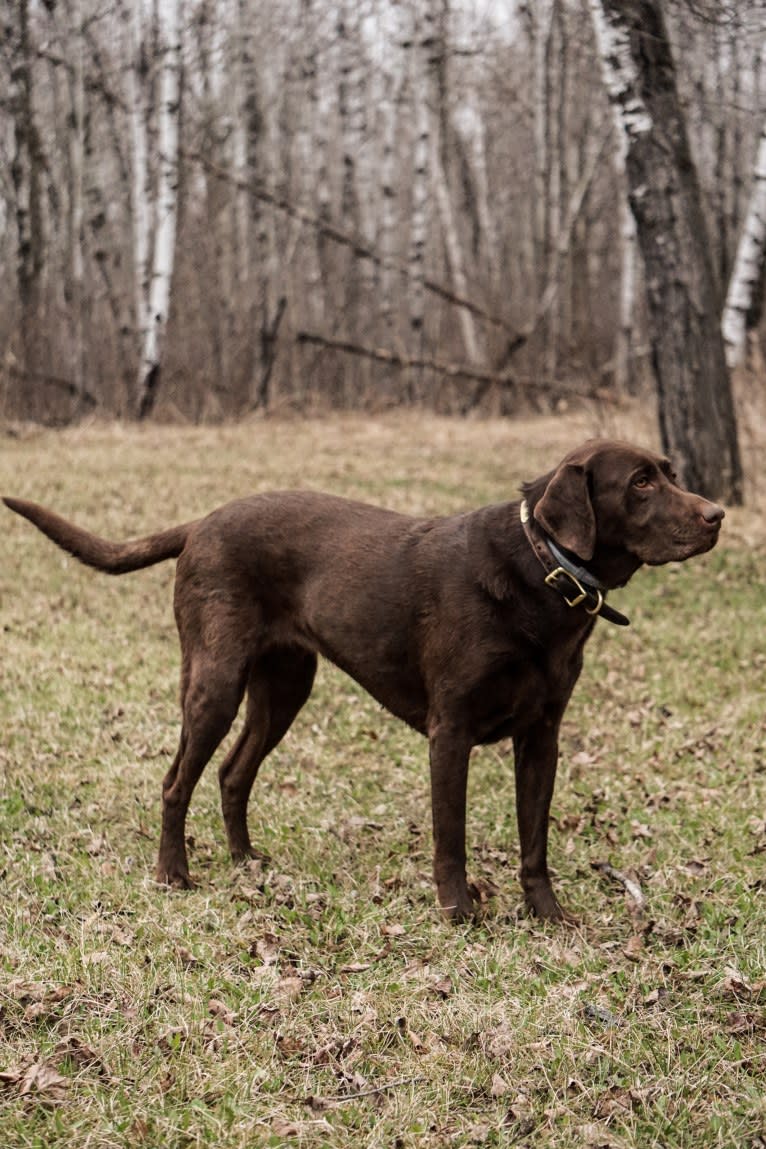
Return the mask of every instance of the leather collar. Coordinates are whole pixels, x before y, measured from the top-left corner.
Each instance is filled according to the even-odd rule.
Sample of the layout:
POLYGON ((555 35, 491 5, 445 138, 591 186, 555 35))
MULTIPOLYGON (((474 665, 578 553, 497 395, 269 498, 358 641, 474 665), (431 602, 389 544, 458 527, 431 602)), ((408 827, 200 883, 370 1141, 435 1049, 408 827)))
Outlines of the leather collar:
POLYGON ((533 531, 528 503, 525 498, 520 505, 520 519, 527 539, 546 573, 544 582, 563 597, 569 607, 581 606, 587 614, 601 617, 617 625, 628 626, 630 621, 626 616, 605 603, 607 590, 591 572, 576 563, 557 547, 555 543, 543 532, 533 531))

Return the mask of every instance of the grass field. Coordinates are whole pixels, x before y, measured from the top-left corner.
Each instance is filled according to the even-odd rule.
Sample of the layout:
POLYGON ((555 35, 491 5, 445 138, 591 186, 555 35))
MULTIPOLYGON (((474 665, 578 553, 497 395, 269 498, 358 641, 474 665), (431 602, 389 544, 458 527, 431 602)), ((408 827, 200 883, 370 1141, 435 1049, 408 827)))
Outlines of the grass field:
MULTIPOLYGON (((525 916, 520 898, 512 771, 506 745, 474 753, 469 796, 470 873, 486 895, 480 924, 456 928, 440 921, 431 884, 426 745, 329 666, 322 667, 312 700, 263 769, 251 802, 252 837, 271 859, 234 869, 226 856, 214 767, 197 787, 188 826, 195 891, 173 894, 153 884, 161 778, 176 747, 178 655, 171 607, 172 563, 116 580, 85 570, 3 508, 0 560, 0 1143, 15 1147, 371 1147, 512 1146, 763 1147, 766 1143, 766 836, 764 516, 752 508, 728 514, 718 549, 683 566, 643 571, 612 600, 633 619, 627 632, 599 622, 565 725, 550 845, 559 894, 584 923, 578 928, 545 926, 525 916), (626 886, 593 866, 606 861, 641 886, 643 909, 626 886)), ((198 515, 232 496, 277 486, 312 486, 428 514, 515 497, 519 482, 551 467, 568 446, 600 430, 649 439, 636 413, 601 423, 593 414, 510 422, 453 422, 428 416, 260 422, 216 429, 90 427, 60 434, 30 431, 1 439, 0 492, 37 499, 111 537, 127 537, 198 515)))

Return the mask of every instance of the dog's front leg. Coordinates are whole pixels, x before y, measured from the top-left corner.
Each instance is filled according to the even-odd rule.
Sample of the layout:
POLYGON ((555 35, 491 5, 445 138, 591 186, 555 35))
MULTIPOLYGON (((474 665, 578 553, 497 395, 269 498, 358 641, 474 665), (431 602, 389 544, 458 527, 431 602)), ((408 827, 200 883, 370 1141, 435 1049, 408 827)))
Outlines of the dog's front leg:
POLYGON ((527 906, 540 918, 551 920, 574 920, 559 903, 553 891, 548 871, 547 852, 549 813, 554 787, 558 756, 558 733, 561 714, 545 716, 514 738, 517 815, 521 854, 521 882, 527 906))
POLYGON ((451 724, 436 721, 429 730, 429 742, 434 849, 434 877, 439 902, 444 915, 455 922, 473 917, 473 901, 467 885, 465 835, 467 779, 471 744, 464 731, 451 724))

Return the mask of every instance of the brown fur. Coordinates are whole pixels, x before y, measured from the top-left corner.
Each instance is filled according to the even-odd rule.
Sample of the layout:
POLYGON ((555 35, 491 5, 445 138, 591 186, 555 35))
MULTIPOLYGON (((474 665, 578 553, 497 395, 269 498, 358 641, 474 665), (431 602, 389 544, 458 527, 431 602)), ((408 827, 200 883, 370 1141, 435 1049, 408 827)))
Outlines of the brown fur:
MULTIPOLYGON (((191 884, 185 846, 185 818, 194 786, 247 696, 245 725, 219 771, 223 813, 231 854, 237 860, 253 854, 246 817, 249 794, 262 760, 281 740, 311 692, 318 654, 347 672, 389 710, 429 739, 434 839, 434 876, 441 907, 450 917, 467 918, 474 908, 466 877, 465 814, 469 754, 473 746, 512 737, 514 749, 522 884, 528 906, 542 918, 563 917, 546 869, 548 820, 556 770, 559 725, 582 665, 583 647, 596 621, 581 606, 572 608, 543 581, 544 572, 521 526, 518 501, 442 518, 415 518, 346 499, 310 492, 275 492, 233 501, 202 519, 132 542, 117 544, 97 538, 38 505, 11 498, 4 501, 82 562, 111 573, 123 573, 177 556, 175 611, 182 651, 180 746, 165 781, 157 879, 180 887, 191 884)), ((723 510, 678 486, 666 459, 624 443, 593 440, 569 454, 553 472, 525 486, 533 528, 570 550, 606 588, 624 585, 640 565, 682 560, 714 546, 723 510)))

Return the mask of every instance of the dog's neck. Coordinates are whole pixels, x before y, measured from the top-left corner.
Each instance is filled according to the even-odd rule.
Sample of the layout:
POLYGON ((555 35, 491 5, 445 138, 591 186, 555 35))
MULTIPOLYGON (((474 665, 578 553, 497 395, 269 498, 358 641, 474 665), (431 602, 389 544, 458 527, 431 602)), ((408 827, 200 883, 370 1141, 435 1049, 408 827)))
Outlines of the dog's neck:
POLYGON ((582 608, 587 614, 598 615, 618 625, 629 625, 627 617, 606 604, 606 592, 614 586, 623 584, 609 582, 595 572, 592 565, 585 567, 578 556, 556 544, 533 517, 529 503, 525 497, 519 506, 519 517, 529 544, 545 572, 544 582, 562 596, 569 606, 582 608))

